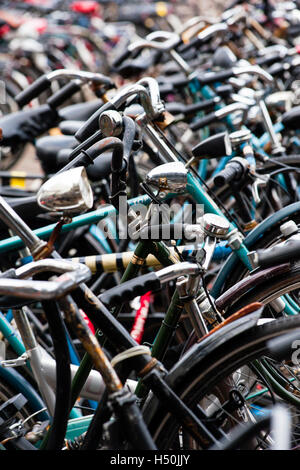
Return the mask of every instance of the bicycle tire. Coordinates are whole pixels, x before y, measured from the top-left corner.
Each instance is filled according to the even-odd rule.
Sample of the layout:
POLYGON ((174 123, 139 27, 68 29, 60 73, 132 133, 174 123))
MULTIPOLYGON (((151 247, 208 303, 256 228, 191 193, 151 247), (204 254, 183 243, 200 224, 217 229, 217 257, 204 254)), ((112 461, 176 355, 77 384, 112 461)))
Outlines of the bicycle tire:
MULTIPOLYGON (((259 359, 266 354, 268 341, 300 328, 300 316, 287 319, 279 319, 260 326, 253 326, 249 329, 237 335, 232 335, 232 331, 224 328, 222 339, 218 336, 217 342, 214 335, 189 350, 178 364, 171 370, 166 378, 167 382, 178 396, 184 401, 186 405, 192 408, 219 383, 241 367, 247 365, 255 359, 259 359), (210 348, 208 345, 210 340, 210 348)), ((144 416, 154 439, 160 449, 170 449, 179 427, 174 418, 159 403, 155 397, 151 396, 144 408, 144 416)))
POLYGON ((296 264, 291 266, 290 270, 285 273, 281 273, 280 275, 273 278, 269 281, 265 281, 245 293, 238 299, 234 303, 230 302, 230 307, 229 304, 227 309, 225 305, 226 312, 226 316, 229 316, 236 311, 252 302, 260 302, 266 305, 281 295, 287 294, 296 289, 300 288, 300 264, 296 264))

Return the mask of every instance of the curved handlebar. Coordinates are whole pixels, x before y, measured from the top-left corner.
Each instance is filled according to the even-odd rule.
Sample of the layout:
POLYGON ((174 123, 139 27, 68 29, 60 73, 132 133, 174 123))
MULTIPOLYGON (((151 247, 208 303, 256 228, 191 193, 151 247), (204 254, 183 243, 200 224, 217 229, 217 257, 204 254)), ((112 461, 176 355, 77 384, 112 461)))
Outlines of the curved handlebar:
POLYGON ((114 84, 112 80, 108 77, 100 73, 86 71, 66 69, 57 69, 59 70, 52 71, 45 75, 51 81, 61 78, 79 79, 85 82, 92 82, 100 85, 101 84, 108 86, 113 86, 114 84))
POLYGON ((22 107, 29 103, 33 99, 39 96, 43 92, 50 88, 52 81, 62 78, 76 79, 82 82, 92 82, 97 85, 103 85, 107 87, 112 88, 114 85, 113 81, 108 77, 100 73, 94 73, 86 71, 82 71, 67 69, 60 69, 48 73, 41 76, 24 90, 15 97, 15 100, 21 108, 22 107))
POLYGON ((96 132, 99 127, 98 122, 100 115, 105 111, 112 110, 118 110, 127 100, 129 98, 134 95, 139 95, 143 107, 147 115, 151 119, 156 119, 165 109, 164 104, 161 102, 159 88, 157 81, 151 77, 144 77, 136 83, 126 86, 117 92, 115 96, 108 102, 102 106, 87 120, 75 134, 76 139, 80 142, 82 142, 92 136, 96 132))
POLYGON ((179 44, 181 40, 178 34, 173 32, 161 31, 156 31, 147 35, 146 39, 137 40, 128 46, 128 51, 131 52, 146 48, 153 49, 163 52, 167 52, 174 48, 179 44), (160 42, 161 38, 165 41, 160 42))
POLYGON ((111 288, 99 296, 99 298, 104 304, 108 306, 132 300, 138 295, 142 295, 150 290, 154 291, 159 289, 163 283, 168 282, 180 276, 187 275, 197 275, 200 271, 199 265, 195 263, 185 262, 177 263, 162 269, 156 272, 152 272, 138 277, 123 283, 116 287, 111 288))
POLYGON ((235 75, 248 74, 252 75, 256 75, 262 80, 268 83, 272 83, 274 80, 272 76, 267 72, 257 65, 249 65, 251 64, 239 67, 233 67, 234 76, 235 75))
POLYGON ((84 269, 84 265, 79 263, 71 262, 67 260, 59 259, 48 259, 44 259, 28 263, 14 270, 16 277, 20 279, 24 279, 30 277, 39 273, 48 271, 60 273, 71 272, 77 272, 80 276, 89 274, 90 276, 89 270, 84 269))
POLYGON ((91 272, 89 268, 83 264, 60 260, 46 259, 30 263, 15 270, 15 274, 16 278, 0 278, 0 295, 12 295, 16 297, 26 298, 35 300, 46 300, 58 298, 65 295, 80 284, 87 281, 91 276, 91 272), (23 278, 31 276, 40 272, 46 271, 63 273, 54 280, 48 281, 28 280, 23 278))

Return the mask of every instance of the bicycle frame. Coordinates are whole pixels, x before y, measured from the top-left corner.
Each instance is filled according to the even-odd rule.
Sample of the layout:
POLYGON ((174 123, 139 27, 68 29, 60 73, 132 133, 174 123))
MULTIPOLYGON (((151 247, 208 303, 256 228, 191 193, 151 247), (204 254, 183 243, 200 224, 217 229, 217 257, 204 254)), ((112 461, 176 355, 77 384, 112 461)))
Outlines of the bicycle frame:
MULTIPOLYGON (((210 212, 224 217, 224 215, 215 203, 203 189, 195 176, 190 172, 188 172, 187 181, 186 194, 190 195, 197 204, 203 204, 204 212, 210 212)), ((62 233, 69 231, 81 226, 88 225, 99 222, 105 218, 116 214, 116 209, 112 206, 106 206, 106 207, 75 217, 71 223, 62 226, 62 233)), ((242 263, 251 271, 252 268, 247 256, 248 250, 243 241, 233 244, 231 248, 242 263)), ((7 239, 0 241, 0 253, 4 253, 9 251, 18 249, 24 246, 22 240, 18 237, 12 237, 7 239)), ((42 239, 47 239, 51 234, 56 225, 52 224, 45 227, 33 231, 36 236, 42 239)), ((133 207, 138 204, 149 205, 151 201, 149 196, 141 196, 128 201, 129 207, 133 207)), ((236 227, 230 222, 229 236, 236 233, 236 227)), ((277 221, 279 216, 285 212, 283 207, 282 212, 278 211, 276 215, 277 221)), ((173 195, 168 193, 167 198, 171 198, 173 195)), ((221 269, 219 276, 221 276, 222 271, 221 269)))

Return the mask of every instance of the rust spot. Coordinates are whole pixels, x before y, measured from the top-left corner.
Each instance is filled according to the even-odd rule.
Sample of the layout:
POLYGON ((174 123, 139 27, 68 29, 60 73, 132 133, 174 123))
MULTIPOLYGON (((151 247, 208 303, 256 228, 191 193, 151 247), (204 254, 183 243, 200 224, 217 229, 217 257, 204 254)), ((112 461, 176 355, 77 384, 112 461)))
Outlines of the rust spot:
POLYGON ((253 220, 249 222, 244 225, 244 230, 246 231, 251 230, 257 226, 258 224, 259 223, 255 220, 253 220))
POLYGON ((254 302, 254 303, 249 304, 238 311, 225 320, 210 331, 210 332, 199 339, 196 341, 199 343, 205 338, 209 336, 226 325, 240 318, 257 310, 261 307, 262 307, 262 304, 258 302, 254 302))
POLYGON ((90 290, 91 289, 85 288, 84 295, 86 301, 90 304, 97 307, 98 301, 97 297, 94 296, 90 290))
POLYGON ((156 366, 158 362, 157 359, 153 358, 152 358, 148 364, 138 373, 138 376, 142 377, 146 375, 148 373, 156 366))

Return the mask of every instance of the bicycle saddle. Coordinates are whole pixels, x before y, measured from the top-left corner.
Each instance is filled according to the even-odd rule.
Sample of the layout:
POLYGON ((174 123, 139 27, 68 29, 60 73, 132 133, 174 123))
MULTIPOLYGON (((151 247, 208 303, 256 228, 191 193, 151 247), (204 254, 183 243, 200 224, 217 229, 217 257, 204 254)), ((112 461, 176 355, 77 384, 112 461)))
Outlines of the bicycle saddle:
POLYGON ((63 121, 71 120, 74 121, 86 121, 97 109, 103 105, 103 101, 100 99, 90 101, 83 103, 79 103, 67 106, 59 110, 59 118, 63 121))
POLYGON ((77 120, 65 120, 67 121, 62 121, 59 125, 59 129, 61 130, 62 134, 67 135, 74 135, 80 128, 84 123, 86 121, 82 120, 83 121, 77 120))
POLYGON ((59 135, 57 136, 47 136, 39 138, 36 142, 35 146, 36 150, 36 154, 40 162, 42 167, 46 174, 53 173, 57 172, 57 155, 59 150, 66 149, 73 149, 78 143, 75 137, 67 135, 59 135))
POLYGON ((32 110, 18 111, 4 116, 0 118, 0 127, 2 130, 2 135, 1 146, 11 146, 26 142, 30 142, 52 127, 55 126, 58 120, 58 115, 56 111, 52 109, 47 105, 42 105, 32 110))

